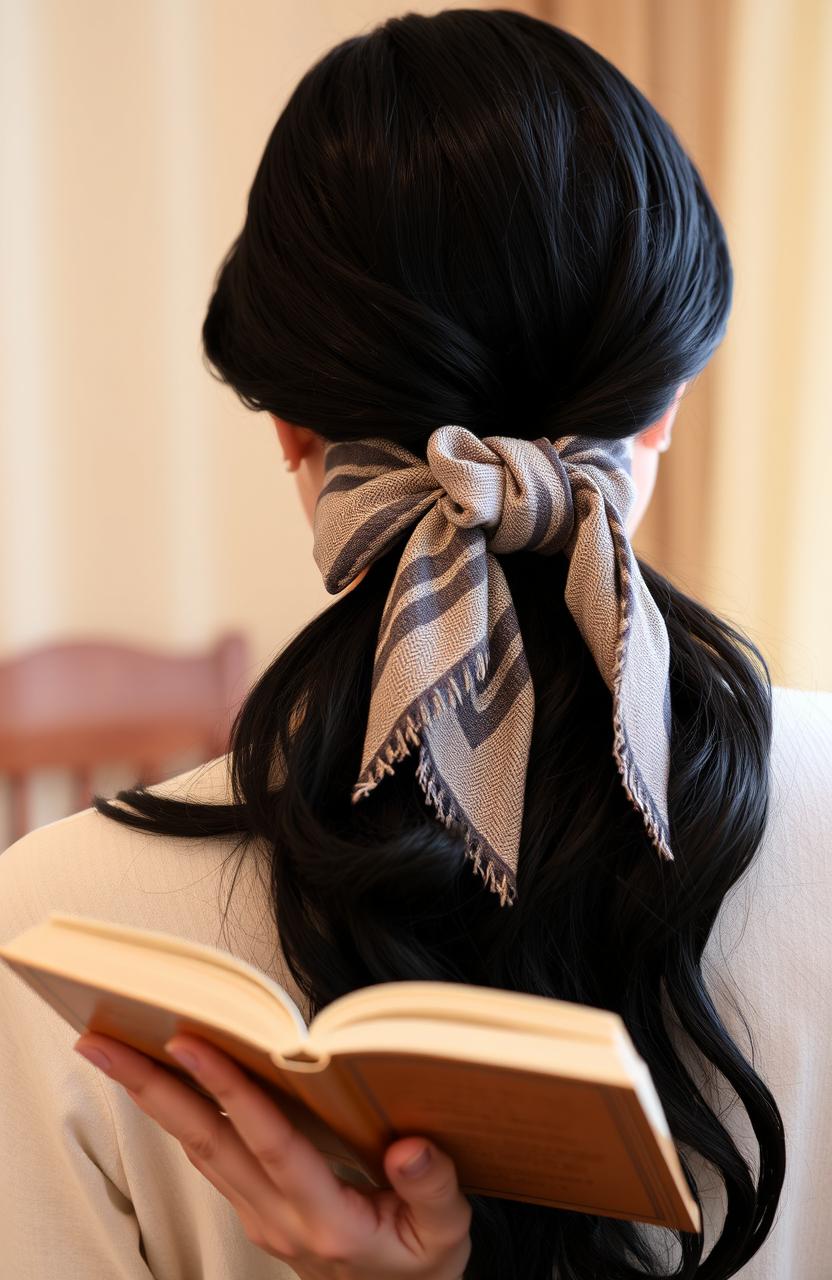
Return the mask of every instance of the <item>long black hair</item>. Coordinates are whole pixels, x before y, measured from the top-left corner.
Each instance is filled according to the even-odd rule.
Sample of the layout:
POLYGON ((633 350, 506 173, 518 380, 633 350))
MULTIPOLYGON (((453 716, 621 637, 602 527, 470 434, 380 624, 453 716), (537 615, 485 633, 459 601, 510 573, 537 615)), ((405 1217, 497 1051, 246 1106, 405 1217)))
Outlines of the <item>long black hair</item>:
MULTIPOLYGON (((386 435, 421 453, 435 427, 456 422, 481 435, 623 437, 658 420, 681 383, 701 371, 725 333, 733 279, 723 228, 695 167, 666 122, 618 70, 580 39, 514 10, 455 10, 392 19, 329 50, 300 80, 271 133, 251 187, 244 226, 220 267, 202 331, 207 362, 245 403, 337 440, 386 435)), ((651 1071, 693 1191, 697 1183, 683 1149, 698 1152, 724 1180, 728 1210, 721 1235, 703 1262, 703 1237, 679 1232, 679 1276, 715 1280, 732 1275, 756 1253, 771 1227, 785 1175, 784 1131, 775 1099, 729 1036, 702 981, 701 956, 724 898, 751 862, 766 826, 772 713, 769 669, 751 641, 640 560, 642 574, 666 621, 671 644, 672 744, 669 807, 674 864, 659 860, 621 786, 613 758, 610 696, 564 603, 565 559, 523 553, 503 558, 532 672, 536 706, 515 906, 502 907, 465 862, 460 839, 431 816, 407 760, 359 806, 349 800, 360 763, 377 629, 398 555, 395 550, 294 638, 253 685, 230 733, 233 804, 198 807, 137 788, 117 793, 133 813, 95 797, 95 808, 114 820, 173 836, 237 833, 268 857, 274 921, 287 960, 314 1013, 353 988, 402 979, 458 981, 564 999, 618 1011, 651 1071), (663 999, 694 1050, 737 1091, 760 1144, 756 1174, 694 1082, 668 1037, 663 999), (276 761, 286 778, 273 786, 276 761)), ((582 1280, 667 1274, 636 1223, 475 1196, 468 1277, 498 1280, 582 1280)))

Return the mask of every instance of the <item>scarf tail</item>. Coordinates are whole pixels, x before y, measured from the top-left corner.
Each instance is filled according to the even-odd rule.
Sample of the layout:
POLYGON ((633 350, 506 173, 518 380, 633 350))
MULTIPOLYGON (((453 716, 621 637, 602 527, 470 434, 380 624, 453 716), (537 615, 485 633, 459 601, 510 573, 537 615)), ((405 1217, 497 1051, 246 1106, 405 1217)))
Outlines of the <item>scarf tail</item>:
MULTIPOLYGON (((623 691, 624 673, 632 631, 636 596, 634 579, 636 579, 644 597, 642 607, 657 609, 620 528, 613 528, 620 579, 620 608, 618 634, 615 647, 612 687, 614 740, 613 754, 625 792, 634 808, 640 813, 649 836, 660 857, 668 861, 676 861, 671 848, 668 825, 660 813, 639 766, 626 731, 623 691)), ((665 748, 669 756, 669 730, 665 748)))
POLYGON ((516 880, 512 872, 473 826, 450 788, 437 770, 424 737, 431 724, 442 716, 453 713, 486 677, 488 661, 488 644, 482 644, 475 647, 418 698, 399 716, 387 737, 365 766, 352 790, 352 802, 356 803, 374 790, 384 777, 394 773, 396 764, 411 754, 411 746, 419 747, 419 760, 415 773, 426 801, 434 810, 438 819, 449 829, 458 828, 464 840, 465 855, 488 888, 499 896, 501 905, 513 905, 516 899, 516 880))

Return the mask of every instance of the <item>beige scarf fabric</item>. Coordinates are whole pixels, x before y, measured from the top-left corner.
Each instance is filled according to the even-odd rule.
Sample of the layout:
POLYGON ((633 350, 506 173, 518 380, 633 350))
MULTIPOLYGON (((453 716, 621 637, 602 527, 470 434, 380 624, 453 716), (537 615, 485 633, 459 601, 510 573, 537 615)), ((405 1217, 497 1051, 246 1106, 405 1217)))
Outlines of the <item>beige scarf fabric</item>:
POLYGON ((499 556, 526 549, 549 555, 563 551, 569 560, 565 601, 612 695, 615 758, 625 790, 661 857, 671 860, 666 802, 670 738, 669 645, 665 623, 641 576, 624 524, 635 497, 628 441, 573 436, 529 441, 507 437, 480 438, 461 426, 445 425, 429 436, 426 461, 384 438, 328 444, 325 457, 326 477, 316 508, 314 553, 328 592, 337 593, 410 530, 385 607, 378 637, 362 765, 352 800, 366 796, 413 748, 419 748, 417 778, 438 819, 463 834, 467 857, 503 905, 515 902, 526 774, 534 714, 533 688, 517 618, 499 556))

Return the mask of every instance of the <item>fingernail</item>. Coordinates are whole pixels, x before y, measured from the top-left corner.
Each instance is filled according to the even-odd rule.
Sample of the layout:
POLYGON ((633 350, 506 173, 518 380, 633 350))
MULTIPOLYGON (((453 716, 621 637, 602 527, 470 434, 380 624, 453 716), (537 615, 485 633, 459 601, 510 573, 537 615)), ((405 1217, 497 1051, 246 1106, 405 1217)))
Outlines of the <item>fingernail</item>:
POLYGON ((111 1072, 112 1064, 108 1056, 102 1051, 95 1048, 83 1046, 73 1046, 76 1052, 94 1065, 107 1073, 111 1072))
POLYGON ((170 1055, 190 1072, 195 1073, 199 1071, 200 1067, 199 1061, 194 1054, 184 1049, 166 1044, 165 1048, 170 1055))
POLYGON ((428 1147, 424 1147, 400 1167, 399 1172, 408 1177, 419 1175, 425 1172, 430 1162, 430 1151, 428 1147))

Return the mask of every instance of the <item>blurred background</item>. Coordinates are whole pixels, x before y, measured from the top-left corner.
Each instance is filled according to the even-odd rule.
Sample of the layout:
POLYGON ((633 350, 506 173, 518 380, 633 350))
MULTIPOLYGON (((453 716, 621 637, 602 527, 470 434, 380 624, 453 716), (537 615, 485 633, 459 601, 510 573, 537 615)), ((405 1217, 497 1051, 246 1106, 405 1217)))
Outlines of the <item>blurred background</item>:
MULTIPOLYGON (((201 360, 200 329, 215 270, 243 222, 247 193, 268 135, 299 76, 331 45, 397 13, 486 6, 338 0, 0 0, 0 845, 88 804, 89 793, 160 779, 221 753, 231 715, 253 680, 287 639, 327 601, 311 556, 311 541, 267 415, 251 413, 209 375, 201 360)), ((726 224, 737 277, 729 337, 684 400, 635 549, 675 581, 746 631, 762 650, 776 685, 832 689, 831 497, 824 488, 832 470, 827 371, 830 361, 832 274, 832 2, 818 0, 532 0, 512 6, 573 30, 617 64, 662 110, 699 166, 726 224)))

